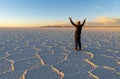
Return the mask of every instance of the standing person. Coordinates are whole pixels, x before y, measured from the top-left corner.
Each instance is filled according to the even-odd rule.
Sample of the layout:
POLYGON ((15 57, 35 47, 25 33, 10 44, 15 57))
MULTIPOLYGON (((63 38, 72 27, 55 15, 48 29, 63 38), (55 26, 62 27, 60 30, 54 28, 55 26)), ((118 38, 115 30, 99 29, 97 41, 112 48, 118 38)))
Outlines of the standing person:
POLYGON ((81 34, 82 28, 84 25, 86 20, 85 18, 82 24, 81 25, 80 21, 76 22, 78 23, 76 24, 73 22, 71 17, 69 17, 69 19, 72 25, 74 25, 76 29, 75 32, 75 46, 74 50, 77 50, 75 51, 80 50, 81 50, 81 34))

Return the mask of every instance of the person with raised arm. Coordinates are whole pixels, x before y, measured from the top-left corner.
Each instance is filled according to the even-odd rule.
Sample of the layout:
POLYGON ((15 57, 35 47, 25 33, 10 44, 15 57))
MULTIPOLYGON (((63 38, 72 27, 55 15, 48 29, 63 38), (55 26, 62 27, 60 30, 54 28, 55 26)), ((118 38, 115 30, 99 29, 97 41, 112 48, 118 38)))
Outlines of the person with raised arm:
POLYGON ((80 21, 76 22, 78 23, 76 24, 73 22, 71 17, 69 17, 69 19, 72 25, 75 26, 76 30, 75 31, 75 46, 74 50, 79 51, 77 50, 81 50, 81 34, 82 28, 84 25, 86 21, 86 20, 85 18, 83 22, 82 25, 80 21))

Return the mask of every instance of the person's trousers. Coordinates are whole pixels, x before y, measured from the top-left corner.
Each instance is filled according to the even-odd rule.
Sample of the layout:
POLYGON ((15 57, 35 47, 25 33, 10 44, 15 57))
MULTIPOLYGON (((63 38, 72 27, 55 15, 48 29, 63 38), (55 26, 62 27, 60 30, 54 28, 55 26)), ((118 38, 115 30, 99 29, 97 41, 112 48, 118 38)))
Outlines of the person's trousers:
POLYGON ((78 49, 78 47, 80 51, 81 49, 81 37, 75 36, 75 48, 78 49))

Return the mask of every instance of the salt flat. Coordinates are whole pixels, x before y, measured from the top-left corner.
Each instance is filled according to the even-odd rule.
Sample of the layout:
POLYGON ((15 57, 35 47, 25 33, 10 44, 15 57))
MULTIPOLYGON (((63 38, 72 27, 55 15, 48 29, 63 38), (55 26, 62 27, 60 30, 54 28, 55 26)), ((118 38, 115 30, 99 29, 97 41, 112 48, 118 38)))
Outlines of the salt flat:
POLYGON ((4 28, 0 29, 0 79, 120 79, 120 28, 115 29, 113 28, 84 28, 82 32, 82 51, 75 51, 73 50, 74 46, 74 28, 32 28, 6 29, 2 29, 4 28))

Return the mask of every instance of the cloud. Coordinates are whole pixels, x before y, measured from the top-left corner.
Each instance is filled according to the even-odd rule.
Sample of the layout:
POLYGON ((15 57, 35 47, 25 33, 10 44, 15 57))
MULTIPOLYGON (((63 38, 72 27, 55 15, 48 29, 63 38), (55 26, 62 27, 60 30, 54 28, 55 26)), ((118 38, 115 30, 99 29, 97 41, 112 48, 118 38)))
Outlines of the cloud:
POLYGON ((87 25, 93 25, 97 26, 98 25, 99 26, 100 25, 113 26, 119 26, 120 24, 120 17, 110 17, 102 16, 98 16, 100 17, 96 17, 92 22, 88 22, 87 25))
POLYGON ((104 24, 111 23, 115 23, 116 22, 116 18, 111 18, 103 16, 99 17, 97 17, 94 21, 98 23, 104 24))

